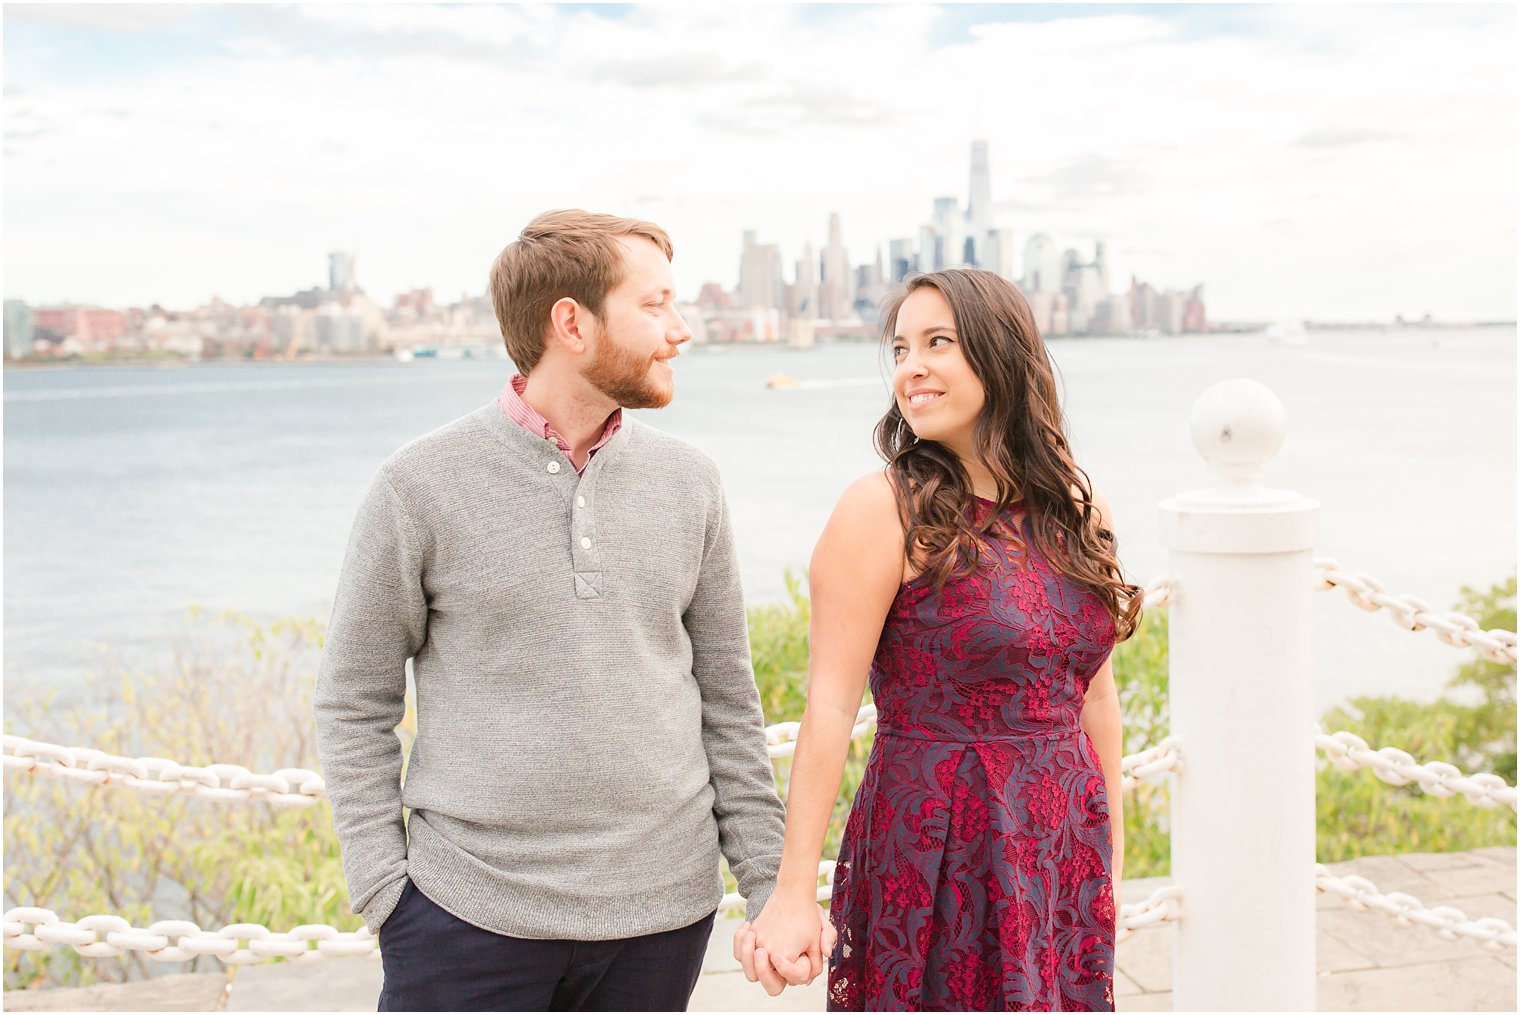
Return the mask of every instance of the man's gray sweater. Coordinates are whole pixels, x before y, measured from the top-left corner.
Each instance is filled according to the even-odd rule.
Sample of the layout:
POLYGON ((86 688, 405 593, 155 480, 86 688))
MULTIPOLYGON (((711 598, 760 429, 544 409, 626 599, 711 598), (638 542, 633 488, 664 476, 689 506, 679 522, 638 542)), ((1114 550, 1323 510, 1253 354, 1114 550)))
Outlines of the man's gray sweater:
POLYGON ((726 856, 753 918, 773 887, 781 853, 784 811, 774 789, 750 658, 742 592, 723 493, 714 464, 691 446, 629 418, 579 475, 556 446, 523 430, 492 403, 404 447, 383 465, 359 511, 347 550, 319 674, 315 708, 319 747, 353 907, 376 932, 398 902, 406 876, 442 908, 477 926, 516 937, 591 940, 625 938, 684 927, 714 911, 723 893, 718 854, 726 856), (402 750, 395 729, 403 717, 409 659, 416 688, 417 732, 402 786, 402 750))

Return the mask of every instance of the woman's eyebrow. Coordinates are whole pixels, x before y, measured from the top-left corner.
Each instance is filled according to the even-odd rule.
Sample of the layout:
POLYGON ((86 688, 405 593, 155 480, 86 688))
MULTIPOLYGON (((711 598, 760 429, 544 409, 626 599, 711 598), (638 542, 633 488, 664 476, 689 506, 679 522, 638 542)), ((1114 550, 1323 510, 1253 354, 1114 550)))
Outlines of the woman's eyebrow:
MULTIPOLYGON (((947 325, 932 325, 923 329, 918 333, 925 335, 937 332, 947 332, 952 335, 956 334, 955 329, 947 325)), ((905 335, 899 333, 894 335, 894 339, 899 340, 906 339, 905 335)))

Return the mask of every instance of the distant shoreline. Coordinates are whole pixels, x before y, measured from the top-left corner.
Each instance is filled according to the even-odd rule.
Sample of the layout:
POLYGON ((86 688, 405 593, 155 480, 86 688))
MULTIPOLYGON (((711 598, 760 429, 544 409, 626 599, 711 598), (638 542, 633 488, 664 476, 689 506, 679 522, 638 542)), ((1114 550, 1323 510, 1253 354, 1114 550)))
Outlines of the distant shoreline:
MULTIPOLYGON (((150 356, 87 356, 58 359, 8 359, 4 361, 4 371, 44 371, 88 367, 152 367, 176 369, 207 365, 328 365, 396 363, 400 367, 411 364, 398 361, 393 353, 331 354, 315 353, 289 358, 214 357, 208 358, 166 354, 150 356)), ((1517 327, 1517 321, 1398 326, 1388 323, 1313 323, 1304 325, 1306 332, 1343 332, 1360 331, 1403 334, 1423 332, 1466 331, 1517 327)), ((1173 335, 1149 336, 1102 334, 1046 336, 1048 342, 1144 338, 1150 339, 1203 338, 1240 335, 1258 335, 1272 330, 1270 325, 1261 325, 1206 332, 1190 332, 1173 335)), ((786 349, 805 353, 810 347, 795 349, 782 342, 705 342, 693 349, 786 349)), ((828 339, 817 345, 872 344, 878 340, 873 338, 828 339)), ((493 357, 465 356, 445 362, 511 362, 493 357)))

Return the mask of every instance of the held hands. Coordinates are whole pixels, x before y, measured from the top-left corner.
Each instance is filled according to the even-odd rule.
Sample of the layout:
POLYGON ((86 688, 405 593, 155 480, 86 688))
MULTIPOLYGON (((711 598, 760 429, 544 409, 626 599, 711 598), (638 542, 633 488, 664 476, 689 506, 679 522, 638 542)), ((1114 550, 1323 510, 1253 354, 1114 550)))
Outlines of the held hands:
POLYGON ((777 893, 769 899, 755 923, 744 922, 739 925, 734 938, 734 953, 748 980, 760 982, 770 996, 779 995, 786 986, 809 984, 821 973, 834 945, 835 931, 824 909, 809 899, 788 900, 777 893))

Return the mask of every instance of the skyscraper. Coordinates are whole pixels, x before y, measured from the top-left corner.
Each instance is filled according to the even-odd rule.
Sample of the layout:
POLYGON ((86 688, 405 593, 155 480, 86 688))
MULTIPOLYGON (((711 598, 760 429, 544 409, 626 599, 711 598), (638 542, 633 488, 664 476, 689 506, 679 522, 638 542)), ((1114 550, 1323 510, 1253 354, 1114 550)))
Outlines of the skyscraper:
POLYGON ((993 228, 987 232, 983 251, 978 260, 978 266, 1010 281, 1014 280, 1013 260, 1014 256, 1012 230, 993 228))
POLYGON ((968 206, 966 212, 967 233, 974 252, 974 263, 979 267, 994 270, 987 262, 986 253, 987 237, 993 223, 988 147, 985 141, 972 141, 968 206))
POLYGON ((740 305, 747 308, 779 309, 783 304, 783 288, 779 247, 774 244, 757 244, 755 230, 746 230, 743 235, 739 285, 739 297, 740 305))
POLYGON ((935 198, 932 223, 938 235, 939 243, 933 263, 933 270, 964 263, 964 221, 956 199, 953 195, 935 198))
POLYGON ((797 284, 799 291, 799 307, 804 316, 815 319, 820 316, 819 284, 818 262, 815 256, 812 244, 809 240, 804 246, 802 258, 797 267, 797 284))
POLYGON ((356 288, 355 279, 355 254, 346 252, 331 252, 329 256, 329 290, 335 292, 347 292, 356 288))
POLYGON ((823 260, 823 276, 820 287, 820 300, 823 317, 830 320, 841 320, 849 316, 853 303, 853 285, 846 252, 842 240, 841 222, 838 213, 831 213, 829 220, 829 237, 823 260))
POLYGON ((1034 234, 1027 243, 1024 251, 1023 288, 1026 292, 1040 292, 1053 293, 1061 291, 1060 260, 1055 243, 1045 234, 1034 234))

